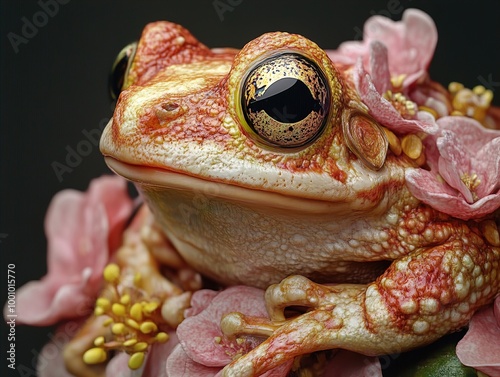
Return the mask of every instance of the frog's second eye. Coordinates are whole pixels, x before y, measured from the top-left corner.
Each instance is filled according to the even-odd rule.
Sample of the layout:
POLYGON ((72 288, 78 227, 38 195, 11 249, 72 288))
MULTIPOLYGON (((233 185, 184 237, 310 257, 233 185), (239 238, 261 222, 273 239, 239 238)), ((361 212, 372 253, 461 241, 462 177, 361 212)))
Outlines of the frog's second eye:
POLYGON ((259 141, 264 144, 275 147, 294 148, 306 146, 317 138, 325 126, 330 104, 330 90, 324 75, 317 65, 305 57, 297 53, 284 53, 267 58, 249 71, 243 84, 241 95, 241 106, 247 125, 247 131, 259 141))
POLYGON ((122 49, 117 56, 113 64, 109 81, 109 86, 110 94, 113 100, 117 98, 122 90, 126 80, 126 77, 130 69, 131 64, 135 55, 137 47, 137 42, 133 42, 135 43, 131 43, 122 49))

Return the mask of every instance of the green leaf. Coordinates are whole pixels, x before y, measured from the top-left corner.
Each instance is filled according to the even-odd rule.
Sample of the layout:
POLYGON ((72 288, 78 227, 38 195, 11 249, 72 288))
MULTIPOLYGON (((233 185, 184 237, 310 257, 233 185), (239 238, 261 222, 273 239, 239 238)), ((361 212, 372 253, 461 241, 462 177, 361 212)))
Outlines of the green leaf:
POLYGON ((384 377, 478 377, 477 373, 475 369, 462 365, 456 355, 455 349, 458 341, 463 337, 464 332, 449 335, 426 347, 398 355, 393 355, 385 356, 380 358, 384 377))

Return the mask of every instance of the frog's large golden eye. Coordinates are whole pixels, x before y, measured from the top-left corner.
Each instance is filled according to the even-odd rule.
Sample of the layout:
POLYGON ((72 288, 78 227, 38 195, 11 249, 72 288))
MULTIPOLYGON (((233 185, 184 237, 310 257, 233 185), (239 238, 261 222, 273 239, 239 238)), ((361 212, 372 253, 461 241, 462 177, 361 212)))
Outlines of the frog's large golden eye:
POLYGON ((118 97, 123 88, 127 75, 130 69, 131 64, 134 58, 137 47, 137 42, 133 42, 128 45, 121 50, 115 59, 112 67, 110 76, 109 81, 109 88, 111 97, 114 101, 118 97))
POLYGON ((298 53, 287 52, 269 57, 251 69, 243 83, 241 91, 241 106, 247 125, 247 131, 260 142, 266 145, 285 148, 294 148, 306 146, 316 139, 321 133, 325 126, 330 104, 330 88, 324 75, 315 63, 298 53))

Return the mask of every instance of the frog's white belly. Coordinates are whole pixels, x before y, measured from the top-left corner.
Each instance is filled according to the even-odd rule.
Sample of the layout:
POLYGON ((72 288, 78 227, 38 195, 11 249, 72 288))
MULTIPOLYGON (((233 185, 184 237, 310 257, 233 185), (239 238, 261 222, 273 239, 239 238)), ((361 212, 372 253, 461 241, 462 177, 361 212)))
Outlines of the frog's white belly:
POLYGON ((387 228, 398 224, 400 208, 392 206, 386 198, 369 211, 353 211, 351 203, 318 201, 298 198, 206 181, 176 173, 128 166, 127 170, 133 169, 137 170, 131 175, 169 239, 189 264, 199 271, 224 284, 242 284, 265 287, 293 274, 301 274, 317 281, 340 282, 365 282, 373 280, 386 266, 386 262, 375 262, 394 258, 394 244, 390 245, 387 228), (161 175, 161 185, 151 184, 155 179, 154 174, 161 175), (148 183, 141 179, 140 174, 147 174, 148 183))

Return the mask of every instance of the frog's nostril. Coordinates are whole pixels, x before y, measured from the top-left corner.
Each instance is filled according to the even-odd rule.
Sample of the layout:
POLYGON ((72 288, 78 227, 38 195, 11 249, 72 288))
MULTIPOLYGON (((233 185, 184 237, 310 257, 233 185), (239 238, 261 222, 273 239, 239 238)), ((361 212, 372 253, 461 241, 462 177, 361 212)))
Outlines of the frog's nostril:
POLYGON ((109 80, 109 85, 110 95, 113 100, 117 99, 121 91, 125 88, 126 84, 126 80, 130 67, 135 55, 137 48, 137 42, 133 42, 128 45, 121 50, 118 54, 112 66, 111 72, 109 80))

